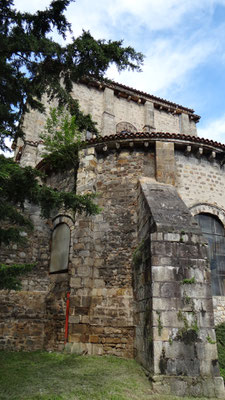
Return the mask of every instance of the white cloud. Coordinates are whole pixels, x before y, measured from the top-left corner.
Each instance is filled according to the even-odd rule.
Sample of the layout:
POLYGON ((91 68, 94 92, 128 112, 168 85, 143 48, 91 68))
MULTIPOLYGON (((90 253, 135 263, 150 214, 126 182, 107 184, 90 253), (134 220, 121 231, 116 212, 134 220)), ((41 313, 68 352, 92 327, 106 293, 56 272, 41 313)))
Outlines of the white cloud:
POLYGON ((217 119, 211 121, 204 127, 198 129, 198 136, 201 137, 207 138, 221 143, 225 143, 225 114, 222 115, 222 116, 217 119))
POLYGON ((197 40, 195 34, 192 38, 174 43, 174 41, 170 39, 159 39, 152 43, 151 51, 148 53, 144 64, 142 73, 134 73, 124 72, 120 75, 115 68, 111 68, 108 73, 108 77, 136 88, 154 94, 160 93, 161 96, 168 96, 172 87, 174 91, 176 88, 181 89, 183 85, 187 83, 187 75, 198 66, 206 61, 207 58, 216 51, 218 46, 213 37, 211 40, 208 38, 197 40))
POLYGON ((101 29, 110 31, 112 27, 118 30, 126 32, 127 28, 135 33, 142 24, 150 31, 171 29, 176 30, 178 25, 182 23, 182 28, 185 29, 187 21, 187 15, 192 16, 195 20, 199 20, 205 17, 212 15, 214 7, 219 4, 225 5, 225 0, 163 0, 107 0, 96 0, 94 3, 89 0, 77 1, 74 5, 70 5, 70 10, 73 10, 74 15, 74 20, 73 29, 76 31, 79 25, 94 31, 100 28, 99 23, 101 24, 101 29))
MULTIPOLYGON (((158 0, 107 0, 109 1, 101 0, 92 1, 88 0, 80 0, 69 5, 67 14, 69 19, 73 25, 73 30, 76 34, 80 33, 82 28, 89 29, 96 33, 106 33, 104 37, 108 37, 108 34, 113 28, 121 31, 124 27, 124 32, 126 32, 127 24, 129 29, 136 31, 140 25, 144 25, 149 31, 171 29, 176 30, 178 25, 182 22, 185 29, 185 22, 184 17, 187 15, 192 15, 196 18, 212 13, 213 8, 218 4, 225 5, 225 0, 158 0), (132 23, 129 28, 129 22, 132 18, 132 23)), ((15 5, 19 10, 33 12, 39 9, 44 9, 50 4, 50 0, 14 0, 15 5)))
POLYGON ((49 0, 31 0, 33 1, 27 0, 14 0, 14 4, 16 9, 25 12, 25 11, 29 12, 33 12, 32 13, 38 10, 44 10, 49 5, 51 1, 49 0))
MULTIPOLYGON (((67 17, 72 24, 72 29, 75 36, 79 35, 83 28, 90 31, 94 37, 116 40, 124 37, 126 43, 132 46, 137 50, 146 54, 142 73, 124 71, 120 75, 114 66, 108 70, 108 76, 114 80, 158 96, 170 99, 176 102, 177 95, 185 103, 185 91, 190 100, 191 98, 188 82, 192 81, 192 88, 196 81, 196 71, 201 68, 201 76, 204 76, 205 71, 212 60, 216 63, 220 64, 224 63, 225 46, 224 39, 225 26, 220 19, 218 27, 213 19, 216 5, 225 5, 225 0, 112 0, 94 0, 78 0, 68 6, 67 17)), ((51 0, 15 0, 15 5, 19 8, 33 12, 40 7, 45 8, 51 0)), ((183 105, 191 107, 191 103, 183 105)), ((202 88, 198 88, 200 94, 202 88)), ((57 36, 53 35, 56 41, 57 36)))

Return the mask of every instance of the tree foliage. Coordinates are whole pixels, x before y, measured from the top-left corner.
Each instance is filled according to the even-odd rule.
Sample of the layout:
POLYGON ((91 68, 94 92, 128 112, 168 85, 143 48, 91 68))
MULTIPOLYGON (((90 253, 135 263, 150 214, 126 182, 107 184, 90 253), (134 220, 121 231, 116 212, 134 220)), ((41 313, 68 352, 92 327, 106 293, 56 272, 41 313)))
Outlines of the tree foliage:
POLYGON ((78 167, 78 155, 79 149, 84 145, 84 141, 82 144, 82 135, 79 131, 75 115, 70 115, 68 111, 61 107, 62 108, 51 108, 50 113, 45 126, 45 131, 39 136, 43 141, 45 149, 43 154, 43 158, 45 161, 45 165, 51 170, 60 171, 73 168, 76 171, 78 167))
POLYGON ((63 208, 66 210, 70 209, 75 212, 89 214, 96 214, 99 210, 97 205, 93 203, 94 194, 78 195, 73 192, 56 191, 48 186, 39 183, 38 177, 40 178, 42 174, 37 170, 30 167, 22 168, 11 159, 7 159, 1 154, 0 159, 0 219, 2 222, 0 229, 0 245, 4 244, 8 245, 12 242, 21 242, 24 240, 21 232, 32 229, 32 224, 30 219, 23 215, 25 201, 27 201, 36 205, 40 206, 42 217, 49 218, 52 210, 63 208))
POLYGON ((216 329, 216 336, 218 353, 218 357, 220 369, 221 376, 225 379, 225 322, 222 323, 216 326, 215 331, 216 329))
POLYGON ((57 97, 60 104, 66 105, 72 115, 76 115, 78 127, 80 131, 87 129, 91 131, 96 131, 95 125, 92 121, 90 115, 85 115, 80 111, 78 102, 72 98, 71 94, 73 82, 77 82, 84 76, 96 79, 102 79, 109 66, 114 62, 120 71, 126 68, 139 70, 144 57, 130 47, 123 47, 123 41, 115 41, 95 40, 89 32, 83 31, 82 35, 77 38, 73 38, 72 42, 62 47, 49 36, 53 29, 57 30, 59 34, 64 40, 71 27, 64 14, 67 7, 73 0, 53 0, 45 11, 38 11, 34 14, 20 12, 15 9, 12 0, 1 0, 0 5, 0 131, 0 148, 5 149, 5 137, 15 138, 22 135, 21 118, 25 112, 29 111, 29 107, 36 108, 43 111, 43 106, 41 102, 41 97, 46 91, 50 98, 57 97))
MULTIPOLYGON (((34 14, 16 11, 13 0, 0 0, 0 150, 8 149, 5 143, 6 138, 16 139, 23 136, 22 125, 23 115, 32 108, 44 112, 44 107, 41 101, 43 94, 47 94, 49 101, 56 98, 60 107, 66 108, 69 114, 62 118, 60 111, 51 116, 52 120, 47 122, 49 135, 45 137, 45 143, 48 153, 45 160, 55 167, 64 169, 71 165, 76 170, 78 161, 77 156, 79 145, 79 137, 78 132, 89 131, 96 132, 96 126, 89 115, 84 115, 80 110, 78 101, 72 98, 73 83, 78 81, 84 77, 101 80, 110 65, 114 63, 119 70, 128 69, 139 70, 143 60, 143 56, 130 47, 123 47, 123 41, 115 41, 95 40, 89 32, 83 31, 82 35, 77 38, 73 38, 71 43, 62 45, 54 41, 50 36, 52 30, 57 30, 58 34, 65 40, 67 32, 71 32, 71 27, 64 14, 65 10, 73 0, 53 0, 45 11, 38 11, 34 14), (61 122, 61 128, 54 130, 57 122, 61 122)), ((7 159, 1 154, 0 159, 0 245, 8 245, 14 242, 23 242, 24 238, 23 232, 32 229, 32 222, 23 213, 26 201, 40 206, 42 217, 49 218, 52 209, 70 209, 77 213, 96 214, 99 210, 93 201, 94 194, 78 195, 73 192, 59 192, 41 183, 41 172, 30 167, 22 168, 11 159, 7 159)), ((3 287, 19 289, 19 285, 16 276, 30 269, 30 265, 8 265, 0 264, 0 277, 3 287), (8 276, 8 283, 3 279, 8 276)))
POLYGON ((0 290, 4 289, 11 290, 11 289, 16 290, 20 290, 22 286, 21 283, 21 279, 20 281, 21 275, 22 275, 30 271, 31 271, 35 264, 16 264, 10 265, 0 264, 0 290))

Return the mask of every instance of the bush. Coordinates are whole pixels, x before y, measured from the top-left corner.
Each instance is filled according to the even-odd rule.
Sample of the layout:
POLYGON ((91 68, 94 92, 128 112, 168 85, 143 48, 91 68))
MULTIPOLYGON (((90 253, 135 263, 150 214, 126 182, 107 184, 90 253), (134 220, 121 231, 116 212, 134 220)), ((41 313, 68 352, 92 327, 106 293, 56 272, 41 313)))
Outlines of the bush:
POLYGON ((216 326, 215 330, 216 330, 217 345, 218 351, 218 357, 221 375, 224 379, 225 381, 225 322, 216 326))

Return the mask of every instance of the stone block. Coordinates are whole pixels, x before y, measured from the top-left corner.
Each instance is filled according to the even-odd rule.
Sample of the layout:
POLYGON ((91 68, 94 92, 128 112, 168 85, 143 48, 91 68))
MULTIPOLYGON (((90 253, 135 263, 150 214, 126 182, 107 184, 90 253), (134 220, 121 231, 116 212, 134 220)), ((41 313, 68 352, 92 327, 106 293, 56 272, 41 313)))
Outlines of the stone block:
POLYGON ((66 343, 65 345, 65 349, 64 347, 65 352, 70 353, 71 353, 71 350, 73 343, 66 343))
MULTIPOLYGON (((179 305, 179 301, 178 299, 174 297, 169 298, 165 297, 167 298, 153 298, 152 303, 152 308, 156 310, 166 311, 177 310, 177 306, 179 305)), ((146 306, 144 303, 144 308, 146 308, 146 306)), ((180 306, 179 308, 181 308, 180 306)))
POLYGON ((165 298, 180 297, 181 290, 180 287, 180 283, 175 281, 173 282, 167 282, 161 283, 160 290, 160 297, 165 298))
POLYGON ((158 327, 153 327, 153 340, 159 341, 160 340, 164 342, 169 340, 170 330, 171 329, 166 328, 162 328, 160 333, 158 327))
POLYGON ((82 266, 77 268, 77 273, 78 277, 86 277, 91 276, 91 268, 87 266, 83 266, 85 265, 82 266))
POLYGON ((77 288, 81 287, 81 278, 75 277, 71 277, 70 282, 70 286, 73 288, 77 288))
POLYGON ((82 343, 73 343, 71 349, 71 353, 74 354, 78 355, 82 355, 84 351, 84 347, 82 343))
POLYGON ((180 242, 180 237, 181 237, 179 233, 164 233, 164 239, 165 241, 176 242, 180 242))
POLYGON ((102 345, 98 345, 94 343, 92 345, 92 354, 95 355, 103 355, 104 351, 103 353, 103 349, 102 345))
POLYGON ((195 350, 195 346, 192 344, 186 344, 182 342, 175 340, 172 339, 170 342, 164 343, 165 355, 166 358, 175 359, 179 359, 184 360, 189 359, 193 359, 196 357, 195 350))
POLYGON ((175 183, 175 169, 174 148, 174 143, 170 142, 161 142, 157 141, 156 144, 156 178, 158 182, 162 182, 167 184, 174 185, 175 183))
POLYGON ((89 338, 90 343, 99 343, 99 337, 95 335, 90 335, 89 338))
MULTIPOLYGON (((167 375, 171 375, 180 376, 180 375, 187 376, 198 377, 200 373, 200 363, 198 359, 196 358, 193 359, 189 358, 182 359, 180 358, 177 359, 173 357, 173 359, 169 359, 167 362, 166 369, 166 373, 167 375)), ((202 391, 198 392, 201 393, 201 392, 202 391)))
POLYGON ((158 266, 156 265, 163 266, 169 266, 173 265, 173 258, 171 257, 164 257, 160 255, 156 256, 153 255, 152 258, 152 266, 158 266))
POLYGON ((207 342, 202 342, 204 343, 197 343, 196 346, 197 358, 198 356, 199 360, 205 360, 205 362, 209 362, 211 365, 212 360, 216 360, 218 359, 217 348, 216 344, 212 344, 207 342))
POLYGON ((69 323, 72 324, 79 324, 81 322, 80 317, 79 315, 73 316, 75 315, 70 315, 69 319, 69 323))
POLYGON ((225 394, 224 381, 222 377, 215 377, 213 383, 214 383, 215 391, 216 398, 223 399, 225 398, 225 394))

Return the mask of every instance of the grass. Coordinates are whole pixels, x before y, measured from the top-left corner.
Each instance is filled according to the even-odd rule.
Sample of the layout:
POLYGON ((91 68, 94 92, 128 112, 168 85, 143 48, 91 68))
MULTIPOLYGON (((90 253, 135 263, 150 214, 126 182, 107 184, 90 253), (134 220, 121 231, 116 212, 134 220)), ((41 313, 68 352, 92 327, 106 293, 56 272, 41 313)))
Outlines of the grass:
POLYGON ((173 396, 163 396, 153 393, 149 381, 145 375, 142 368, 133 360, 125 360, 110 356, 99 357, 95 356, 79 356, 71 354, 42 352, 18 353, 0 351, 0 400, 149 400, 174 400, 180 398, 173 396))
POLYGON ((97 357, 79 356, 60 353, 35 352, 29 353, 14 353, 0 352, 0 399, 3 400, 67 400, 102 400, 100 399, 109 400, 145 399, 150 393, 150 385, 141 368, 132 360, 124 360, 113 357, 97 357))
POLYGON ((218 352, 218 356, 220 368, 220 372, 225 382, 225 322, 218 325, 216 327, 216 335, 218 352))

